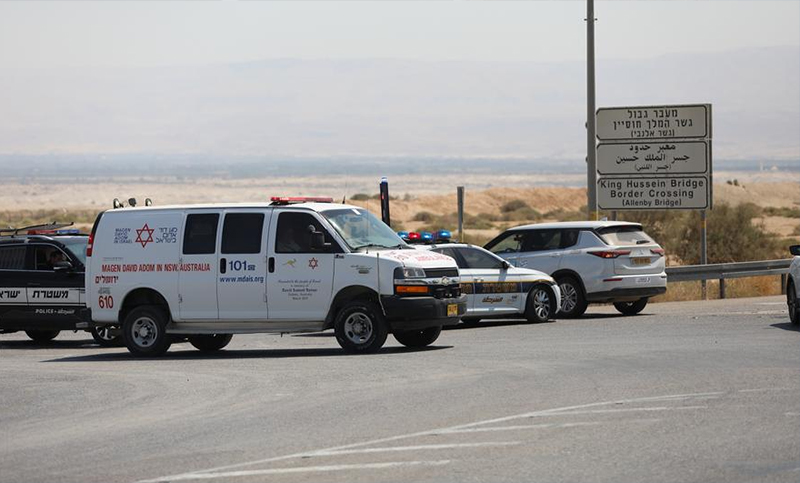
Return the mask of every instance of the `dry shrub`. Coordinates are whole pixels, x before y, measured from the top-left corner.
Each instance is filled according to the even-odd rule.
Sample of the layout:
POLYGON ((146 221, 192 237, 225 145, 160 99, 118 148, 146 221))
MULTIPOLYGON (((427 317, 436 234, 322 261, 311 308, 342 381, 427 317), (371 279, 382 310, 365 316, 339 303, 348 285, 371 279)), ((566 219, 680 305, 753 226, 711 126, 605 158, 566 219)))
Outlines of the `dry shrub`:
MULTIPOLYGON (((781 277, 776 275, 769 276, 745 277, 725 280, 726 292, 726 298, 739 298, 781 295, 781 277)), ((679 301, 702 300, 701 281, 692 281, 690 282, 677 282, 669 283, 666 294, 652 298, 652 302, 664 302, 679 301)), ((719 280, 707 280, 707 287, 708 299, 719 299, 719 280)))

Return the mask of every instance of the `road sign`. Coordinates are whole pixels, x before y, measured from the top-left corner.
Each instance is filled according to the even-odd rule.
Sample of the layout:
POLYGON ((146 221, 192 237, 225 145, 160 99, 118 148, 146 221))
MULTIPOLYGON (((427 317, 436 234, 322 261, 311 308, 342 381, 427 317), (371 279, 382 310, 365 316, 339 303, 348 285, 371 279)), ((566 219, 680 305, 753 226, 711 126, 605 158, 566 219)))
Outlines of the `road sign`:
POLYGON ((691 138, 711 138, 711 104, 698 104, 696 105, 644 106, 606 108, 599 108, 596 113, 596 136, 600 141, 617 140, 639 140, 662 139, 691 138))
POLYGON ((708 143, 704 141, 676 141, 668 140, 659 142, 619 143, 600 143, 597 147, 597 170, 599 175, 662 175, 707 174, 710 168, 710 159, 708 143))
POLYGON ((698 176, 642 177, 611 178, 607 177, 600 178, 597 183, 597 196, 599 209, 606 210, 650 210, 673 209, 709 209, 711 190, 709 178, 705 175, 698 176))

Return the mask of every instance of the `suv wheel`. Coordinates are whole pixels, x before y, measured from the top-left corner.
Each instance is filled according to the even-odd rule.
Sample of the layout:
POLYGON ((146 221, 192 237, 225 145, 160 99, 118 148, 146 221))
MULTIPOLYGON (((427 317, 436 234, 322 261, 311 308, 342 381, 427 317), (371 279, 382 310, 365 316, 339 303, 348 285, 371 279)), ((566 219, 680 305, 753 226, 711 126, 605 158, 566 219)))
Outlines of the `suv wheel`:
POLYGON ((347 303, 337 314, 334 324, 334 332, 338 343, 347 353, 373 353, 378 351, 384 344, 388 334, 387 325, 380 311, 373 303, 363 300, 357 300, 347 303))
POLYGON ((24 332, 34 341, 40 343, 45 343, 50 341, 54 339, 58 335, 60 331, 56 330, 29 330, 24 332))
POLYGON ((205 352, 211 352, 220 350, 229 344, 232 338, 232 334, 213 334, 211 335, 197 335, 189 337, 190 344, 199 350, 205 352))
POLYGON ((787 300, 787 304, 789 315, 790 320, 792 324, 796 325, 800 324, 800 308, 798 305, 798 299, 794 283, 790 281, 787 285, 786 290, 787 300))
POLYGON ((613 305, 621 314, 626 315, 635 315, 639 313, 644 309, 648 302, 648 298, 643 298, 636 301, 630 302, 615 302, 613 305))
POLYGON ((119 327, 113 326, 102 326, 98 327, 93 327, 90 332, 94 340, 102 347, 116 347, 122 345, 122 339, 119 327))
POLYGON ((560 313, 567 318, 575 318, 580 316, 586 311, 588 304, 583 293, 582 287, 575 277, 571 276, 564 276, 557 279, 562 297, 562 305, 560 313))
POLYGON ((544 285, 537 285, 529 292, 526 303, 525 316, 528 322, 535 323, 539 323, 546 322, 554 316, 556 311, 554 295, 550 289, 544 285))
POLYGON ((393 334, 396 340, 403 345, 409 347, 425 347, 435 342, 441 333, 442 327, 438 326, 419 330, 395 331, 393 334))
POLYGON ((171 339, 166 333, 167 316, 162 308, 157 306, 139 306, 130 311, 125 318, 122 327, 122 336, 127 348, 134 356, 143 357, 152 357, 164 354, 170 347, 171 339))

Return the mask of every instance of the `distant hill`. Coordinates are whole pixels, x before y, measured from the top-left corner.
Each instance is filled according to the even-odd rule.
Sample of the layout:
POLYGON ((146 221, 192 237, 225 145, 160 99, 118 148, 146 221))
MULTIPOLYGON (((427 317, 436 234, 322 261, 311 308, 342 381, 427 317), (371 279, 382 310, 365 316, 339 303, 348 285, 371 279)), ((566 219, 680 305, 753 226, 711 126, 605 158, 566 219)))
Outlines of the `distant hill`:
MULTIPOLYGON (((585 147, 585 65, 580 62, 546 63, 500 62, 430 62, 376 59, 344 61, 286 59, 221 65, 170 67, 0 70, 0 154, 98 154, 141 153, 252 156, 503 156, 573 162, 583 159, 585 147)), ((643 61, 609 61, 597 64, 597 106, 709 102, 714 105, 714 156, 718 159, 800 159, 800 49, 794 46, 732 51, 724 54, 670 55, 643 61)))

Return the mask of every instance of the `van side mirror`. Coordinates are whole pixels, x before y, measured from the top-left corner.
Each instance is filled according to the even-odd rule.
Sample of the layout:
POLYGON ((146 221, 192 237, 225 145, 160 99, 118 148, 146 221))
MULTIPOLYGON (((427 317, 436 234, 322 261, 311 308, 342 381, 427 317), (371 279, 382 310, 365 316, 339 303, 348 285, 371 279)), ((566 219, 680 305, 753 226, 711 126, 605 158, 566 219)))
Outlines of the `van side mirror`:
POLYGON ((800 256, 800 245, 794 245, 789 247, 790 253, 795 256, 800 256))
POLYGON ((70 271, 74 268, 73 267, 72 263, 68 261, 59 261, 54 264, 53 269, 54 271, 59 272, 63 272, 70 271))

